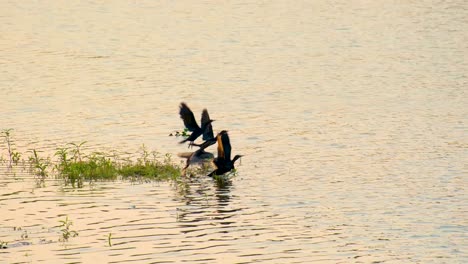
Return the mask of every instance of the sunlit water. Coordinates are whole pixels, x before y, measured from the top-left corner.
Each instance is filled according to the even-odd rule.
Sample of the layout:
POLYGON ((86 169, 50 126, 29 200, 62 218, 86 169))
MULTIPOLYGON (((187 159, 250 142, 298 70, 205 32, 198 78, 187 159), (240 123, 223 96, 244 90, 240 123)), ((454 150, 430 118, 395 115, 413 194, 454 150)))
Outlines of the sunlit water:
MULTIPOLYGON (((56 148, 68 143, 86 141, 87 150, 114 150, 134 152, 143 144, 164 154, 187 151, 170 132, 183 129, 177 106, 182 101, 188 102, 198 119, 202 109, 208 107, 215 131, 229 130, 234 154, 246 155, 238 166, 238 174, 228 186, 220 187, 210 179, 201 177, 178 187, 171 183, 125 182, 100 182, 77 189, 49 178, 43 187, 38 187, 32 175, 20 169, 8 174, 4 163, 0 172, 0 242, 8 242, 8 249, 0 249, 0 263, 129 263, 197 263, 468 263, 467 139, 468 5, 463 1, 440 2, 428 1, 347 1, 340 3, 325 1, 226 1, 217 3, 198 1, 159 2, 155 1, 1 1, 0 6, 0 129, 13 128, 14 147, 27 157, 30 149, 42 150, 41 155, 52 155, 56 148), (67 215, 79 236, 60 243, 60 223, 67 215)), ((1 154, 6 159, 6 146, 2 141, 1 154)))

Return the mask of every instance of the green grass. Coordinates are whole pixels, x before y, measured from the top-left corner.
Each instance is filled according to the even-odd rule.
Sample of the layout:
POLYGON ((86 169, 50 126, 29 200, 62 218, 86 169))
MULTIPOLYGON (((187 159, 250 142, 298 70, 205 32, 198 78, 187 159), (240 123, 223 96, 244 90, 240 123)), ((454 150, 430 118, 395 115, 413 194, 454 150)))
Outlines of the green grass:
POLYGON ((50 163, 49 159, 45 159, 41 157, 39 157, 38 153, 39 152, 34 149, 31 151, 33 155, 32 154, 29 158, 30 166, 31 171, 42 180, 44 180, 48 175, 47 167, 51 164, 50 163))
POLYGON ((13 148, 14 143, 12 139, 12 133, 13 129, 9 128, 11 129, 5 129, 0 132, 0 137, 4 137, 4 141, 7 147, 8 153, 9 162, 8 167, 12 169, 13 163, 18 166, 18 163, 21 157, 20 153, 15 151, 13 148))
MULTIPOLYGON (((71 184, 74 187, 82 187, 85 182, 115 180, 120 178, 133 180, 138 179, 154 180, 159 181, 177 179, 181 174, 180 167, 173 163, 169 154, 166 154, 162 162, 158 157, 158 153, 154 151, 149 153, 143 144, 141 150, 140 157, 134 161, 131 159, 123 159, 115 154, 110 154, 103 152, 94 152, 89 155, 84 154, 82 151, 76 148, 59 148, 55 154, 58 158, 59 162, 55 165, 55 169, 58 173, 58 177, 63 178, 67 184, 71 184)), ((77 146, 81 147, 83 144, 72 144, 72 146, 77 146)))
POLYGON ((123 178, 136 177, 142 177, 147 179, 160 180, 168 180, 177 178, 180 174, 180 169, 171 164, 166 163, 154 162, 149 162, 143 164, 139 163, 122 165, 118 170, 118 172, 123 178))
POLYGON ((111 180, 115 180, 118 175, 118 169, 115 163, 110 160, 110 158, 106 158, 104 155, 94 154, 85 159, 75 160, 64 160, 55 168, 58 168, 58 176, 63 178, 65 182, 70 184, 74 187, 82 187, 84 181, 111 180))
MULTIPOLYGON (((9 168, 14 169, 13 166, 28 166, 32 174, 35 175, 41 184, 45 185, 45 179, 51 176, 59 179, 63 179, 65 184, 80 188, 87 182, 122 180, 139 180, 172 181, 176 183, 181 182, 181 164, 177 164, 172 161, 170 154, 162 155, 155 151, 148 151, 146 147, 142 145, 139 151, 133 154, 127 153, 119 155, 117 151, 99 152, 86 153, 86 149, 96 149, 92 147, 86 148, 87 141, 76 143, 69 143, 62 147, 56 149, 55 154, 51 157, 45 156, 39 151, 35 149, 30 150, 26 158, 19 152, 15 150, 12 137, 12 129, 0 131, 0 150, 1 151, 5 145, 7 156, 5 160, 1 155, 1 161, 7 162, 9 168)), ((188 177, 199 175, 205 175, 211 171, 211 168, 203 166, 200 168, 190 168, 188 171, 188 177)), ((186 136, 188 131, 184 131, 178 136, 186 136)))
POLYGON ((59 227, 61 227, 61 236, 59 239, 59 241, 65 242, 69 240, 70 237, 75 237, 79 235, 77 231, 71 229, 71 227, 73 224, 73 222, 66 216, 67 217, 63 220, 58 221, 61 223, 59 227))

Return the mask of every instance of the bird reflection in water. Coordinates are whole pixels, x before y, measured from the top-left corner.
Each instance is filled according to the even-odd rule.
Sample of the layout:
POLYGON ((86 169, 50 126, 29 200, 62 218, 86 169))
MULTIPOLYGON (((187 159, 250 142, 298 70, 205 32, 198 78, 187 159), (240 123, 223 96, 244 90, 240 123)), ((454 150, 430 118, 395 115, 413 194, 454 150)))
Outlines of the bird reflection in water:
POLYGON ((177 188, 178 199, 184 204, 177 208, 177 220, 184 229, 183 233, 190 233, 202 229, 203 224, 216 225, 229 225, 234 222, 228 220, 235 215, 237 211, 242 210, 239 208, 230 208, 230 205, 232 197, 231 193, 232 181, 227 178, 221 181, 213 181, 206 178, 184 178, 183 183, 177 188))

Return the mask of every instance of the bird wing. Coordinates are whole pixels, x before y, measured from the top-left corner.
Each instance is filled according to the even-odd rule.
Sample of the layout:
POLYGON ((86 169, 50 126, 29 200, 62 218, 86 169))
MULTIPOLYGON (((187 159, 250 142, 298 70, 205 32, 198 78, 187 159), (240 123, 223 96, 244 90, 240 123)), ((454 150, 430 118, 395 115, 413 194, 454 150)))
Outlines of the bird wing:
POLYGON ((217 147, 218 153, 217 158, 219 159, 223 159, 225 158, 225 154, 223 145, 222 140, 222 135, 220 132, 217 136, 217 147))
POLYGON ((203 140, 209 140, 214 138, 213 130, 212 125, 211 123, 209 124, 205 127, 205 129, 203 133, 203 140))
POLYGON ((210 122, 211 119, 210 118, 207 109, 204 109, 202 113, 201 122, 201 127, 203 130, 203 140, 207 140, 213 138, 214 138, 214 136, 212 126, 210 122))
POLYGON ((215 143, 211 141, 204 141, 203 143, 199 145, 199 149, 203 150, 212 145, 213 144, 215 143))
POLYGON ((220 138, 221 138, 223 148, 224 152, 224 157, 226 161, 230 161, 231 160, 230 155, 231 157, 231 146, 229 137, 227 132, 223 132, 225 133, 222 133, 220 138))
POLYGON ((193 142, 194 141, 201 135, 201 131, 197 130, 199 131, 195 131, 188 136, 188 137, 178 143, 183 143, 189 141, 193 142))
POLYGON ((176 154, 179 156, 179 157, 189 159, 193 153, 194 152, 183 152, 181 153, 176 154))
POLYGON ((180 110, 179 112, 180 116, 183 121, 186 128, 190 131, 193 131, 201 129, 200 128, 197 123, 194 117, 194 114, 186 104, 182 102, 180 106, 180 110))

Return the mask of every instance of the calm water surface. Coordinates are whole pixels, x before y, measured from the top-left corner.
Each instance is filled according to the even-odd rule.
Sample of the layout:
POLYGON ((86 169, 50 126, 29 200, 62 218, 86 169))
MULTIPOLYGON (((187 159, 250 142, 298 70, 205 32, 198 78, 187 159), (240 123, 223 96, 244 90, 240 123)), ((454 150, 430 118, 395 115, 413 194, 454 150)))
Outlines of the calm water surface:
MULTIPOLYGON (((208 178, 193 179, 183 187, 165 183, 102 182, 76 190, 50 178, 38 189, 32 175, 19 169, 13 174, 3 164, 0 170, 0 241, 9 242, 9 248, 0 250, 0 263, 183 263, 468 263, 468 167, 467 107, 468 5, 465 1, 348 1, 340 3, 325 1, 225 1, 221 3, 202 1, 159 2, 155 1, 62 1, 7 1, 0 2, 0 129, 14 128, 15 148, 24 153, 34 147, 49 155, 65 143, 87 141, 88 150, 114 149, 133 152, 143 144, 162 153, 187 151, 169 133, 182 128, 177 105, 186 100, 198 117, 205 106, 213 117, 215 131, 229 130, 234 154, 245 154, 238 168, 238 175, 229 186, 220 187, 208 178), (58 241, 60 231, 59 222, 67 215, 80 235, 65 243, 58 241), (112 233, 112 247, 108 246, 108 233, 112 233)), ((6 158, 6 146, 1 142, 1 155, 6 158)))

